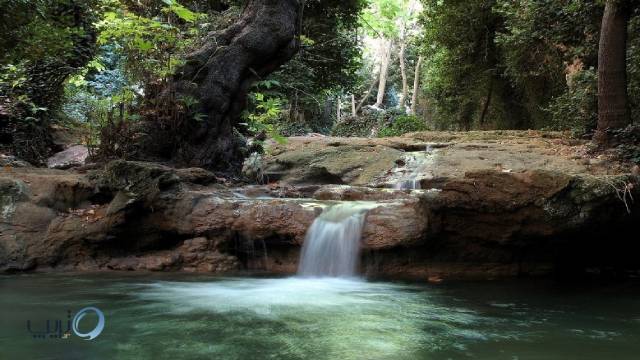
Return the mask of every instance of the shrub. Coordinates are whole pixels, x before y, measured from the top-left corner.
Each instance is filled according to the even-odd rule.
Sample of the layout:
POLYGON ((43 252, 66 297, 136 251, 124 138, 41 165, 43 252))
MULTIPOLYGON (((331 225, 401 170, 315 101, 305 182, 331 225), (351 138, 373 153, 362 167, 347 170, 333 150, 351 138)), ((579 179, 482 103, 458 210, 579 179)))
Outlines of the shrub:
POLYGON ((547 110, 552 116, 552 123, 550 128, 554 130, 572 130, 579 133, 584 133, 588 132, 596 127, 597 119, 597 76, 593 67, 585 70, 581 70, 572 77, 568 90, 561 95, 553 99, 547 110))
POLYGON ((401 115, 391 119, 391 122, 383 125, 380 129, 378 136, 381 137, 399 136, 409 132, 424 131, 428 129, 424 121, 412 115, 401 115))

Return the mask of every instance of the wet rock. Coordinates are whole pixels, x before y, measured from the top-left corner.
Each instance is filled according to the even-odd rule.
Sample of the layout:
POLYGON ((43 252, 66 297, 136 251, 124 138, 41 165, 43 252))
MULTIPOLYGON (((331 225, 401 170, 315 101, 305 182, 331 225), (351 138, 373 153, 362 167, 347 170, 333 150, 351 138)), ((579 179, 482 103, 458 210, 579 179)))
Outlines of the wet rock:
POLYGON ((277 150, 265 159, 265 177, 270 180, 278 180, 294 184, 337 184, 366 185, 372 183, 378 177, 384 174, 387 169, 393 168, 395 161, 402 157, 402 152, 391 147, 363 145, 327 146, 325 142, 311 141, 307 144, 290 148, 285 151, 277 150))
POLYGON ((464 146, 454 144, 437 151, 432 171, 440 175, 429 180, 427 190, 403 191, 352 185, 361 182, 370 184, 394 167, 404 153, 377 141, 343 139, 337 146, 326 145, 336 140, 308 138, 325 144, 307 144, 311 155, 299 151, 275 153, 269 166, 283 166, 283 180, 311 182, 307 187, 281 183, 232 189, 223 186, 213 174, 201 169, 175 169, 155 163, 114 161, 103 170, 83 174, 49 169, 17 168, 2 172, 0 179, 0 271, 24 271, 32 269, 97 269, 167 271, 224 272, 246 269, 293 272, 308 228, 316 217, 337 201, 369 201, 375 204, 367 213, 362 240, 364 273, 374 276, 385 275, 440 279, 460 276, 487 277, 548 274, 568 265, 592 268, 605 263, 637 270, 639 244, 633 241, 640 205, 629 197, 639 198, 636 174, 594 174, 573 160, 554 160, 548 171, 540 168, 547 159, 534 155, 523 164, 539 164, 528 169, 506 158, 518 149, 475 139, 464 146), (504 151, 500 159, 490 161, 492 154, 504 151), (328 179, 343 185, 317 184, 328 179), (496 170, 497 162, 511 172, 496 170))
POLYGON ((354 201, 366 200, 371 201, 377 201, 412 198, 412 196, 408 193, 392 189, 378 188, 361 187, 342 185, 327 185, 319 188, 312 194, 313 198, 320 200, 354 201))
POLYGON ((216 176, 211 172, 201 168, 183 168, 181 169, 176 169, 175 171, 180 181, 193 184, 208 185, 221 182, 223 180, 216 176))

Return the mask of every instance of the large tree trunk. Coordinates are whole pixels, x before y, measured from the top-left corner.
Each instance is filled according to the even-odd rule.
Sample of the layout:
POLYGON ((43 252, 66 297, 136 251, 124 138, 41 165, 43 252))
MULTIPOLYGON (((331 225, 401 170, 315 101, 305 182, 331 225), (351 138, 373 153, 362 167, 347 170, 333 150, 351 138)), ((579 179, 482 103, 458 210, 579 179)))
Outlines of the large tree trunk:
POLYGON ((629 13, 624 5, 624 1, 607 0, 601 26, 598 56, 598 123, 596 135, 596 141, 605 146, 609 141, 606 130, 625 127, 630 122, 627 94, 626 63, 626 50, 627 28, 629 13))
MULTIPOLYGON (((299 45, 298 32, 302 9, 301 0, 249 0, 239 20, 223 31, 209 34, 204 45, 198 50, 188 56, 186 63, 177 73, 175 82, 171 90, 176 98, 188 96, 199 100, 199 113, 205 116, 203 120, 188 119, 178 130, 183 138, 174 145, 170 155, 173 161, 180 165, 197 166, 220 170, 228 170, 238 169, 245 156, 243 139, 234 129, 242 111, 246 106, 246 100, 249 89, 253 82, 266 76, 290 59, 297 52, 299 45)), ((161 152, 166 149, 155 149, 161 152)))
POLYGON ((375 105, 377 107, 382 107, 384 99, 386 88, 387 77, 388 73, 388 69, 390 61, 392 45, 392 40, 382 40, 384 41, 381 54, 381 62, 379 78, 377 98, 375 105))
POLYGON ((423 56, 419 56, 415 69, 414 78, 413 89, 411 103, 410 114, 414 115, 416 114, 417 100, 419 88, 420 72, 421 65, 423 60, 423 56))

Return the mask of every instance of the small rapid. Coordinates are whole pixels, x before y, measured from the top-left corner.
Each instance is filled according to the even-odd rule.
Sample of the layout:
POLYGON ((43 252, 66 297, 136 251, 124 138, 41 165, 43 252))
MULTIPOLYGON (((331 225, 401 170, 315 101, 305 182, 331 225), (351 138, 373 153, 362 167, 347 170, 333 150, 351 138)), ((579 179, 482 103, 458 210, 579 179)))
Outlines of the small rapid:
POLYGON ((432 157, 431 157, 433 150, 431 146, 427 145, 424 152, 421 151, 417 152, 409 152, 405 160, 405 174, 393 184, 393 188, 397 190, 414 190, 421 189, 421 181, 425 176, 424 171, 431 165, 432 157))

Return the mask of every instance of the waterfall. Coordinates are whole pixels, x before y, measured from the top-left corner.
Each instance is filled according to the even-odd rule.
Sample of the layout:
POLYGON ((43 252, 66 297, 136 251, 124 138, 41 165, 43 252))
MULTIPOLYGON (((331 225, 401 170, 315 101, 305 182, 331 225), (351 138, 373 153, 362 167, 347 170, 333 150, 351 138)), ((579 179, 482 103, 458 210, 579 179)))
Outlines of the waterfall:
POLYGON ((420 175, 421 163, 416 153, 411 153, 410 157, 407 157, 405 166, 409 169, 409 172, 394 184, 393 183, 393 188, 398 190, 413 189, 420 189, 420 181, 417 177, 420 175))
POLYGON ((305 276, 354 276, 357 270, 361 236, 367 210, 376 207, 374 203, 352 202, 344 202, 330 207, 314 220, 307 232, 302 250, 298 274, 305 276))

